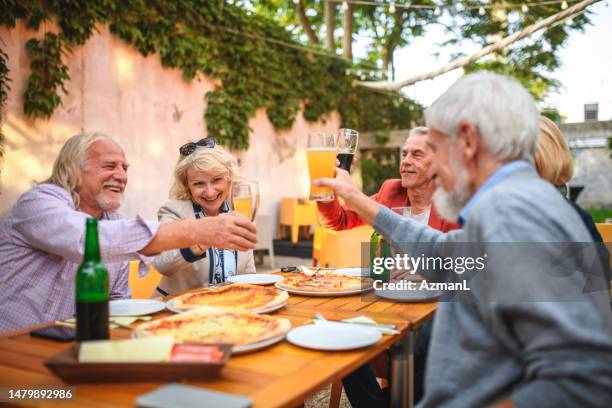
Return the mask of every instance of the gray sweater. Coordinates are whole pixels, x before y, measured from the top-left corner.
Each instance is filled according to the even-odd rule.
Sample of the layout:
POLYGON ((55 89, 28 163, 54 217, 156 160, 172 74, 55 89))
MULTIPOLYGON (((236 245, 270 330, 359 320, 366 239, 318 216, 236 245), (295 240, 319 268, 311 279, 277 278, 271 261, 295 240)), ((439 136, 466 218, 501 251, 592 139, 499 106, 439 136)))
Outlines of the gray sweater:
POLYGON ((609 291, 599 272, 585 271, 583 260, 569 243, 590 242, 591 238, 579 216, 550 184, 541 180, 532 167, 514 171, 475 199, 463 229, 445 234, 396 215, 384 207, 377 216, 373 225, 394 247, 404 253, 422 255, 457 256, 466 252, 487 253, 486 268, 478 273, 458 275, 452 271, 420 271, 429 280, 452 282, 467 279, 470 291, 457 292, 456 296, 446 298, 438 304, 426 369, 425 395, 418 407, 483 407, 509 397, 520 407, 612 407, 612 322, 609 291))

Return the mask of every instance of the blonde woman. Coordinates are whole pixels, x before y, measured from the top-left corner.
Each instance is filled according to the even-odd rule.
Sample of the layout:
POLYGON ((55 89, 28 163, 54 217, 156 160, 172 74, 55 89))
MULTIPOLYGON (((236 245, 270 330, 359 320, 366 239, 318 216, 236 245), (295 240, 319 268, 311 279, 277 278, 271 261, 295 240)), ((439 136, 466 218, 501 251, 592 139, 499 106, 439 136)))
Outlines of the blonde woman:
MULTIPOLYGON (((553 121, 541 115, 540 120, 540 137, 534 153, 534 160, 536 169, 541 177, 556 186, 565 195, 565 190, 569 190, 567 185, 573 176, 573 161, 569 148, 561 131, 553 121)), ((602 243, 603 239, 597 229, 590 214, 585 211, 572 201, 568 201, 581 217, 584 224, 587 227, 594 242, 602 243)), ((599 246, 598 251, 606 272, 607 278, 610 279, 609 254, 607 250, 604 246, 599 246)))
MULTIPOLYGON (((216 145, 214 138, 206 138, 196 142, 191 142, 181 146, 179 159, 174 172, 175 180, 170 192, 171 199, 158 211, 159 220, 163 223, 183 219, 194 219, 220 216, 229 211, 231 184, 237 178, 238 168, 236 160, 232 155, 216 145)), ((155 258, 154 265, 163 276, 157 290, 159 295, 165 295, 226 281, 228 277, 239 274, 256 272, 254 264, 253 251, 240 252, 212 247, 195 246, 163 252, 155 258)))

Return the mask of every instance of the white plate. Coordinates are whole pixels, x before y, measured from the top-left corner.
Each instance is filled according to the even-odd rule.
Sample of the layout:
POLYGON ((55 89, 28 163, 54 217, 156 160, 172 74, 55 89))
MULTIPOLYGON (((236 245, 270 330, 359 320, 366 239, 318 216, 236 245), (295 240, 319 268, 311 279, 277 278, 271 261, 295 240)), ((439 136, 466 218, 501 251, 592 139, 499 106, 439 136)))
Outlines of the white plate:
POLYGON ((287 333, 284 333, 280 335, 260 342, 250 344, 242 345, 236 345, 232 346, 232 354, 240 354, 249 352, 257 350, 264 348, 281 341, 285 338, 287 333))
POLYGON ((250 284, 261 285, 270 285, 275 283, 283 279, 283 277, 278 275, 272 274, 265 274, 249 274, 235 275, 227 278, 227 282, 238 283, 250 284))
POLYGON ((312 291, 300 290, 285 288, 279 285, 280 282, 275 284, 276 288, 283 290, 291 294, 309 296, 319 297, 332 296, 347 296, 351 295, 358 294, 372 290, 372 286, 353 290, 339 291, 322 292, 312 291))
MULTIPOLYGON (((165 304, 166 309, 167 309, 175 313, 182 313, 193 309, 184 310, 176 307, 173 301, 177 298, 175 298, 168 300, 165 304)), ((268 313, 282 308, 286 306, 288 302, 289 301, 285 301, 284 303, 276 305, 263 309, 252 312, 258 314, 264 313, 268 313)))
POLYGON ((290 330, 287 336, 287 340, 291 343, 298 346, 312 349, 323 350, 348 350, 360 348, 375 344, 381 339, 382 335, 378 330, 368 327, 339 323, 327 322, 319 322, 319 323, 301 326, 290 330))
POLYGON ((151 314, 163 310, 167 306, 164 302, 156 300, 142 299, 126 299, 122 300, 113 300, 109 302, 109 312, 110 316, 138 316, 151 314))
POLYGON ((367 269, 357 268, 338 268, 340 269, 336 269, 333 273, 342 274, 353 276, 360 276, 369 277, 369 272, 367 269))
POLYGON ((441 291, 435 290, 390 290, 375 290, 375 294, 379 297, 384 299, 393 301, 398 302, 412 302, 416 303, 421 302, 429 302, 434 300, 441 296, 441 291))

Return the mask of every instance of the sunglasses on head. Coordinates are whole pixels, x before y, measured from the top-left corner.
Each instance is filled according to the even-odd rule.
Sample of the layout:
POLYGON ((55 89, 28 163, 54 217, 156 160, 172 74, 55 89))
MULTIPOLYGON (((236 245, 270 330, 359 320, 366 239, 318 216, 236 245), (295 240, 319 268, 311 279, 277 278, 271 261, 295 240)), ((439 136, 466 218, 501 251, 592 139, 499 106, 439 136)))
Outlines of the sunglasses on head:
POLYGON ((213 137, 207 137, 200 140, 196 142, 190 142, 183 145, 179 148, 179 151, 182 156, 188 156, 192 154, 196 150, 198 146, 210 148, 214 148, 216 144, 216 139, 213 137))

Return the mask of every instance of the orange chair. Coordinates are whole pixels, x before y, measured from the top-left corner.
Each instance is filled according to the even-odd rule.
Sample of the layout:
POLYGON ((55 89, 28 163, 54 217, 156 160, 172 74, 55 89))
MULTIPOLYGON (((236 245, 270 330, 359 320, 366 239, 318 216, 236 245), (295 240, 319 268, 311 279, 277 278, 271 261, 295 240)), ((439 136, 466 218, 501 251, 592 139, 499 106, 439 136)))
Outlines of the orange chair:
POLYGON ((161 275, 154 267, 150 267, 146 276, 141 278, 138 273, 140 260, 130 262, 128 281, 132 294, 132 299, 146 299, 150 298, 161 279, 161 275))
POLYGON ((612 243, 612 223, 598 223, 597 222, 596 227, 602 237, 603 241, 608 243, 612 243))
POLYGON ((300 198, 281 198, 280 214, 279 221, 278 238, 283 239, 283 226, 290 226, 291 232, 291 242, 294 244, 298 242, 299 234, 299 227, 304 226, 308 227, 308 236, 310 233, 310 228, 319 225, 316 203, 315 202, 300 198))
MULTIPOLYGON (((612 223, 596 223, 596 227, 602 237, 602 239, 607 248, 610 253, 610 263, 612 267, 612 223)), ((611 283, 611 292, 612 290, 612 281, 611 283)))
POLYGON ((369 225, 364 225, 350 230, 336 231, 320 227, 315 229, 315 236, 313 240, 313 265, 317 265, 320 267, 339 268, 350 267, 359 267, 363 263, 361 258, 362 248, 362 243, 366 243, 370 241, 373 230, 369 225))
POLYGON ((326 233, 326 228, 320 226, 316 226, 314 230, 313 239, 313 245, 312 266, 318 266, 320 260, 323 253, 323 240, 326 233))

